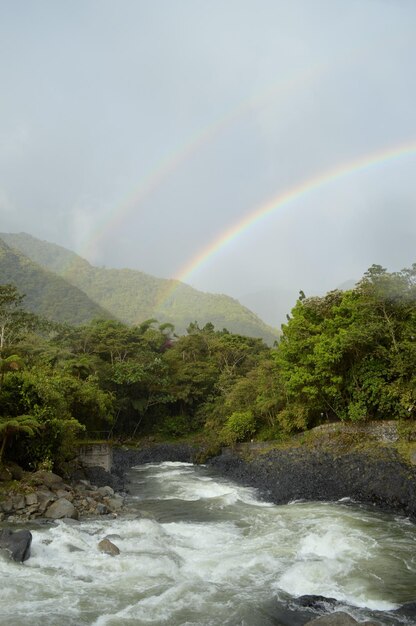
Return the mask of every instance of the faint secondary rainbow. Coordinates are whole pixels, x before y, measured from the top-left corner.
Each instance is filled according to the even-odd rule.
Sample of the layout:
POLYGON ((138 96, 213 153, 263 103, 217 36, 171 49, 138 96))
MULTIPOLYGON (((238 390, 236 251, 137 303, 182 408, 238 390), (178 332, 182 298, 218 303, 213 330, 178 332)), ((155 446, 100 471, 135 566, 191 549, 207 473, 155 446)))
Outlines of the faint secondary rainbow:
MULTIPOLYGON (((212 241, 195 256, 179 271, 173 280, 183 282, 187 282, 191 276, 209 262, 219 252, 234 241, 251 227, 277 211, 285 208, 292 203, 326 186, 353 175, 375 167, 398 159, 416 155, 416 140, 408 143, 364 154, 352 160, 344 162, 317 175, 304 179, 286 191, 280 192, 248 214, 238 222, 229 227, 218 237, 212 241)), ((162 308, 168 299, 173 295, 179 284, 176 282, 166 290, 158 305, 158 309, 162 308)))
POLYGON ((300 87, 304 88, 309 81, 314 80, 321 76, 327 68, 327 64, 317 64, 295 74, 284 80, 280 80, 264 91, 240 102, 232 109, 206 126, 200 129, 184 143, 156 163, 154 167, 144 176, 140 180, 134 189, 121 202, 111 209, 94 232, 82 246, 79 254, 84 257, 88 257, 89 253, 107 233, 113 233, 115 228, 137 210, 141 203, 161 186, 165 180, 183 164, 192 158, 201 148, 227 129, 234 123, 249 112, 255 110, 269 101, 273 97, 291 94, 300 87))
POLYGON ((155 164, 138 182, 132 191, 122 199, 122 201, 112 208, 87 240, 78 254, 88 258, 90 250, 95 248, 99 242, 109 233, 114 233, 114 229, 136 211, 142 202, 161 186, 165 180, 183 164, 192 158, 202 147, 228 128, 238 120, 251 111, 255 111, 276 96, 282 97, 288 95, 325 75, 334 64, 339 68, 345 62, 351 63, 354 58, 361 59, 369 45, 357 49, 351 53, 306 67, 292 73, 289 77, 275 81, 263 91, 242 100, 233 108, 207 125, 197 130, 189 139, 178 146, 155 164))

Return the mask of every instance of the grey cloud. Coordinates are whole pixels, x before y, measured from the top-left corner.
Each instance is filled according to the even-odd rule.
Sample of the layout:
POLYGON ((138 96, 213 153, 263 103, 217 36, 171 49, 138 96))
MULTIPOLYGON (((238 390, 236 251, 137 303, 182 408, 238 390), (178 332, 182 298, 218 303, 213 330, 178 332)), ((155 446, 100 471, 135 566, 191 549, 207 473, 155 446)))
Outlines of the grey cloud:
MULTIPOLYGON (((0 25, 0 81, 0 216, 3 230, 24 230, 82 252, 97 264, 131 266, 161 276, 172 276, 233 224, 271 198, 308 178, 361 155, 416 140, 414 62, 416 55, 414 32, 416 6, 409 1, 357 0, 300 0, 291 3, 275 0, 236 0, 201 2, 186 0, 135 1, 75 0, 70 3, 29 0, 3 4, 0 25)), ((325 291, 364 271, 373 261, 394 269, 413 262, 415 222, 414 156, 408 156, 311 194, 235 239, 188 278, 196 287, 229 293, 234 296, 279 290, 286 293, 325 291)))

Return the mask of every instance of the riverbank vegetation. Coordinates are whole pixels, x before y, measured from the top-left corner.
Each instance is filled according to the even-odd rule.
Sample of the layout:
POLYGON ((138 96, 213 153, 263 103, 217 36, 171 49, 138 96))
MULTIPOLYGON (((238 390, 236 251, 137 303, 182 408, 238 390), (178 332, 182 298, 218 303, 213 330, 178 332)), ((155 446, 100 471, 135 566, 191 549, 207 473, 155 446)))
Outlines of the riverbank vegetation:
POLYGON ((48 465, 60 469, 73 454, 74 446, 81 438, 126 441, 145 436, 173 439, 199 433, 214 444, 231 444, 253 438, 261 440, 278 439, 327 422, 365 422, 371 420, 398 420, 407 437, 413 438, 416 403, 416 267, 415 263, 411 268, 391 274, 379 266, 372 266, 353 290, 331 292, 321 297, 306 297, 302 292, 285 324, 279 344, 270 349, 260 340, 216 329, 209 323, 201 327, 195 322, 189 326, 186 335, 176 336, 174 326, 151 319, 137 326, 128 326, 118 321, 101 319, 76 327, 49 322, 24 311, 24 297, 11 285, 0 285, 0 458, 17 462, 29 470, 48 465))

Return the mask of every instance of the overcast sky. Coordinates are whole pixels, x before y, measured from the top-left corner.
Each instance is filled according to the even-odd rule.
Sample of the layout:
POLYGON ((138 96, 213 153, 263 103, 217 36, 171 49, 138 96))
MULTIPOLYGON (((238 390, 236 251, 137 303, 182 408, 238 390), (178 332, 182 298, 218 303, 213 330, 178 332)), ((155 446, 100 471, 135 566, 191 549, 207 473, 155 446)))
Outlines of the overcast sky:
MULTIPOLYGON (((135 268, 162 277, 179 277, 198 255, 229 228, 279 194, 337 166, 372 153, 416 142, 416 2, 412 0, 8 0, 0 0, 0 230, 8 232, 24 231, 75 250, 97 265, 135 268)), ((185 279, 196 288, 238 296, 276 325, 282 321, 263 307, 278 295, 288 310, 301 288, 308 296, 327 291, 350 279, 358 279, 373 262, 395 271, 416 261, 416 156, 416 152, 384 162, 321 187, 274 212, 233 239, 185 279)))

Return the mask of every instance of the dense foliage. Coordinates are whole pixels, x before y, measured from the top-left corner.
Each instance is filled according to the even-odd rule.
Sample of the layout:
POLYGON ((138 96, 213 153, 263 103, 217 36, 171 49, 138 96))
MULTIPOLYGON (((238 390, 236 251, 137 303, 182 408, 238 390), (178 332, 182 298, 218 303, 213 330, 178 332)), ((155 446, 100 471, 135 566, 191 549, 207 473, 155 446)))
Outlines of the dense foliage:
POLYGON ((306 428, 320 422, 323 418, 359 421, 369 419, 404 419, 415 416, 416 392, 416 263, 412 268, 391 274, 379 266, 372 266, 354 289, 346 292, 334 291, 321 298, 300 299, 292 311, 292 315, 283 331, 283 336, 276 357, 287 399, 284 411, 285 419, 300 428, 306 428))
POLYGON ((151 319, 133 327, 118 321, 98 319, 78 327, 51 324, 24 312, 22 297, 12 285, 0 285, 0 454, 32 468, 48 461, 59 467, 72 455, 74 441, 82 437, 124 440, 146 435, 174 438, 197 433, 220 444, 231 444, 254 437, 269 439, 304 430, 325 421, 344 420, 360 421, 379 419, 413 420, 416 413, 416 265, 397 273, 389 273, 379 266, 372 266, 353 290, 333 291, 322 297, 306 298, 302 293, 283 328, 279 346, 270 349, 261 340, 218 330, 209 322, 202 327, 193 322, 184 336, 176 336, 172 325, 151 319))

